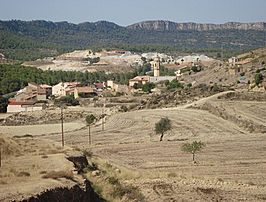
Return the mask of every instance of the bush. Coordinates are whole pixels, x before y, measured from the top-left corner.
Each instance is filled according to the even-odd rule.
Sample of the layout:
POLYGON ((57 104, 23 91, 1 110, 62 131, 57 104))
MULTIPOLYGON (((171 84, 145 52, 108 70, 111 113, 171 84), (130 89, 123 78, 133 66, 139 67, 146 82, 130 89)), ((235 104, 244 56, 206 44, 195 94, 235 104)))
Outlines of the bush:
POLYGON ((143 84, 139 83, 135 83, 133 86, 134 89, 138 89, 142 88, 143 84))
POLYGON ((196 72, 200 72, 201 71, 201 67, 199 66, 192 66, 191 69, 192 71, 196 73, 196 72))
POLYGON ((155 86, 155 84, 153 83, 147 83, 143 85, 142 88, 143 91, 146 92, 150 93, 151 91, 155 86))
POLYGON ((69 96, 64 96, 56 100, 55 101, 55 105, 56 105, 60 106, 64 104, 68 106, 75 106, 79 105, 79 101, 77 100, 72 96, 68 95, 69 96))
POLYGON ((211 87, 211 91, 215 92, 219 92, 220 91, 219 87, 216 83, 211 87))
POLYGON ((167 89, 170 90, 172 89, 183 88, 183 85, 177 80, 176 79, 172 80, 169 84, 168 86, 167 84, 167 89))
POLYGON ((144 199, 144 197, 139 190, 139 189, 130 185, 128 186, 124 186, 119 183, 117 186, 115 186, 113 191, 112 194, 113 197, 123 199, 121 198, 125 197, 131 201, 133 200, 136 201, 143 201, 144 199))
POLYGON ((113 177, 109 177, 108 180, 109 183, 113 185, 118 185, 119 184, 119 180, 117 178, 113 177))

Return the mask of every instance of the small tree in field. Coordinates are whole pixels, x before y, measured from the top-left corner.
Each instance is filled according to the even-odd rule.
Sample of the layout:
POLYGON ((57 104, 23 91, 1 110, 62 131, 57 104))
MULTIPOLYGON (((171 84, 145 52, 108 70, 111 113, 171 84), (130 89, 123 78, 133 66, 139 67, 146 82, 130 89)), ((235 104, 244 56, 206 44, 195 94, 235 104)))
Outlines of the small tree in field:
POLYGON ((193 154, 192 155, 192 159, 194 163, 196 163, 195 158, 195 156, 196 152, 200 152, 205 146, 205 145, 203 142, 199 141, 200 142, 195 141, 191 143, 186 143, 182 145, 182 151, 189 153, 193 154))
POLYGON ((160 121, 155 124, 155 130, 156 134, 161 134, 160 139, 161 142, 163 139, 164 133, 172 128, 171 121, 171 120, 166 117, 167 118, 161 118, 160 121))
POLYGON ((91 146, 91 135, 90 128, 91 124, 95 121, 96 117, 92 114, 90 114, 86 116, 86 122, 89 127, 89 143, 91 146))

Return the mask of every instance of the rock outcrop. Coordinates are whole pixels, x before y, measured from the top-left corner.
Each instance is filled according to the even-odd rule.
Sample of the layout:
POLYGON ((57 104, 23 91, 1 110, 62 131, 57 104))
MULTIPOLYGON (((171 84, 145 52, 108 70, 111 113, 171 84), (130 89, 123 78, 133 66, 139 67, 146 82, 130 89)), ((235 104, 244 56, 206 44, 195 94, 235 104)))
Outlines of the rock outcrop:
POLYGON ((222 30, 229 30, 233 29, 238 30, 257 30, 259 31, 266 30, 266 23, 264 22, 248 23, 230 22, 223 24, 201 24, 189 22, 190 23, 174 23, 176 22, 157 20, 159 21, 146 21, 130 25, 127 28, 135 30, 139 30, 160 31, 185 31, 190 30, 201 31, 222 30))

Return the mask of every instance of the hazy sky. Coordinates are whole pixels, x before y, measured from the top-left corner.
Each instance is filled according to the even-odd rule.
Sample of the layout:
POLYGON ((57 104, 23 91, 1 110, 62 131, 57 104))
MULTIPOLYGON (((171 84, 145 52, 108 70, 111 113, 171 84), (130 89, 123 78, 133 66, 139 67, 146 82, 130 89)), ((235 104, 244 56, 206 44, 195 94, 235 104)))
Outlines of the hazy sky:
POLYGON ((266 22, 266 0, 0 0, 0 20, 20 19, 21 20, 39 20, 62 21, 67 21, 77 23, 88 21, 91 22, 102 20, 114 22, 120 25, 128 25, 137 22, 147 20, 168 20, 178 22, 218 23, 224 23, 229 21, 248 22, 255 22, 262 21, 266 22))

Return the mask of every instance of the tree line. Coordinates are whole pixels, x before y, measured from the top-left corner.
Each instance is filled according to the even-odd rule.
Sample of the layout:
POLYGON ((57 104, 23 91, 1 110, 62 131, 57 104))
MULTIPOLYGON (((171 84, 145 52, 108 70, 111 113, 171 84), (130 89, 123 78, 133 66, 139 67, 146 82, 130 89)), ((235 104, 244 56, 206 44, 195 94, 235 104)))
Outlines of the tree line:
POLYGON ((50 85, 54 85, 60 82, 67 82, 76 81, 80 82, 85 85, 90 84, 97 82, 103 82, 111 79, 120 84, 128 84, 128 80, 136 76, 138 72, 135 70, 131 71, 133 72, 119 73, 105 74, 105 72, 92 72, 64 71, 55 71, 49 70, 45 71, 36 68, 23 66, 19 64, 0 64, 0 95, 2 95, 16 91, 26 86, 30 82, 34 82, 38 84, 42 84, 44 83, 50 85))

